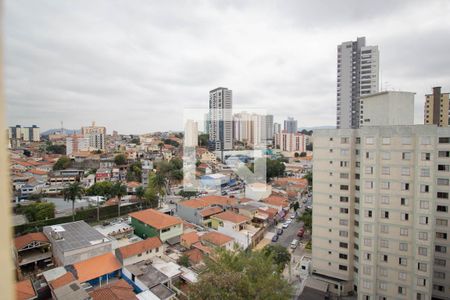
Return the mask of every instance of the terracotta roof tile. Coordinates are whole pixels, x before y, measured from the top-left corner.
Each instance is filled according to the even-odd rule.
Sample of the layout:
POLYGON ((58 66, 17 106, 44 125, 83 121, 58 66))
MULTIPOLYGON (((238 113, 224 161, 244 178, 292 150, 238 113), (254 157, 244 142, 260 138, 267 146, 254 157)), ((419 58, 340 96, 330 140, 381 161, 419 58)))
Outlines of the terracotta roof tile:
POLYGON ((216 218, 225 221, 227 221, 238 224, 238 223, 242 223, 250 221, 250 218, 247 217, 230 211, 226 211, 219 214, 214 215, 213 218, 216 218))
POLYGON ((52 289, 56 289, 60 287, 64 286, 76 280, 72 273, 70 272, 68 272, 54 280, 49 283, 52 289))
POLYGON ((285 207, 289 206, 289 203, 286 198, 279 196, 275 196, 273 195, 263 199, 263 202, 271 205, 285 207))
POLYGON ((134 188, 141 186, 141 183, 135 181, 131 181, 127 183, 127 187, 134 188))
POLYGON ((123 279, 122 279, 110 284, 102 286, 96 289, 89 294, 93 300, 127 300, 138 299, 133 291, 133 287, 129 284, 123 279))
POLYGON ((108 253, 85 260, 77 263, 73 265, 77 275, 77 277, 81 283, 89 280, 97 278, 103 275, 111 273, 120 269, 121 265, 114 255, 109 251, 108 253))
POLYGON ((188 256, 190 262, 194 265, 201 263, 203 261, 204 255, 199 249, 195 248, 192 249, 185 252, 185 255, 188 256))
POLYGON ((160 247, 162 244, 161 240, 157 237, 152 237, 145 240, 140 241, 126 246, 121 247, 117 249, 120 253, 122 257, 122 258, 126 258, 134 256, 140 253, 160 247))
POLYGON ((33 287, 30 279, 27 279, 16 283, 16 299, 18 300, 22 300, 35 299, 37 295, 33 287))
POLYGON ((189 247, 200 240, 198 235, 197 232, 193 231, 194 232, 185 233, 180 236, 180 242, 186 246, 189 247))
POLYGON ((201 236, 200 238, 202 241, 206 241, 214 245, 219 246, 219 247, 224 245, 229 242, 234 240, 233 238, 221 233, 212 231, 201 236))
POLYGON ((198 213, 203 217, 206 217, 219 213, 223 211, 222 208, 215 206, 216 207, 212 207, 204 209, 198 213))
POLYGON ((35 233, 29 233, 22 236, 16 237, 14 240, 14 242, 16 249, 21 249, 30 243, 34 241, 37 241, 49 243, 49 241, 47 237, 41 232, 37 232, 35 233))
POLYGON ((238 204, 236 199, 222 196, 207 196, 205 197, 197 198, 180 202, 179 205, 181 205, 193 208, 202 208, 214 205, 234 205, 238 204))
POLYGON ((173 226, 179 224, 183 224, 183 222, 180 218, 168 215, 160 212, 153 209, 146 209, 138 212, 130 213, 129 216, 136 219, 157 229, 162 229, 173 226))

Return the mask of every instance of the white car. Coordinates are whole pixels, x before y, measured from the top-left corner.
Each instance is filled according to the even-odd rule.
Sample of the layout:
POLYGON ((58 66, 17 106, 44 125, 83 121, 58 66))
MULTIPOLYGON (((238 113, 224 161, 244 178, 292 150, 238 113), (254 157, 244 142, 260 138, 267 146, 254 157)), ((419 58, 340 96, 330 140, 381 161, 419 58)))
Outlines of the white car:
POLYGON ((290 217, 290 219, 294 219, 295 217, 295 215, 293 213, 290 217))
POLYGON ((289 227, 289 223, 285 222, 287 223, 284 223, 282 227, 286 229, 287 228, 289 227))
POLYGON ((285 223, 290 224, 293 222, 291 221, 293 220, 289 219, 288 220, 287 219, 285 223))
POLYGON ((293 250, 294 249, 298 246, 299 242, 300 241, 295 239, 291 242, 290 246, 293 250))

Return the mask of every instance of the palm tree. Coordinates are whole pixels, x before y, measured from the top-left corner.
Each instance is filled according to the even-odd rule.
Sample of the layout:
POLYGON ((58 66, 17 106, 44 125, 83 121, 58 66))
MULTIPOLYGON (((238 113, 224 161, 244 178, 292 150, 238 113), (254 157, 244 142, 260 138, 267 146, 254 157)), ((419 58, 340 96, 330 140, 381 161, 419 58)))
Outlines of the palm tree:
POLYGON ((120 210, 121 198, 126 195, 127 195, 127 189, 125 185, 120 182, 116 182, 113 186, 112 188, 112 192, 111 193, 113 197, 117 197, 118 199, 118 217, 120 217, 120 210))
POLYGON ((166 177, 161 174, 159 172, 155 174, 150 178, 150 185, 153 190, 158 194, 158 197, 164 195, 166 192, 167 186, 166 188, 167 181, 166 177))
POLYGON ((65 202, 66 201, 72 201, 72 211, 73 221, 75 221, 75 201, 77 198, 81 200, 83 195, 84 195, 85 191, 84 189, 79 182, 73 182, 75 183, 71 184, 63 190, 63 194, 65 202))
POLYGON ((140 204, 142 204, 142 200, 144 196, 145 192, 145 190, 143 186, 138 186, 140 187, 137 187, 135 192, 136 194, 136 196, 140 204))

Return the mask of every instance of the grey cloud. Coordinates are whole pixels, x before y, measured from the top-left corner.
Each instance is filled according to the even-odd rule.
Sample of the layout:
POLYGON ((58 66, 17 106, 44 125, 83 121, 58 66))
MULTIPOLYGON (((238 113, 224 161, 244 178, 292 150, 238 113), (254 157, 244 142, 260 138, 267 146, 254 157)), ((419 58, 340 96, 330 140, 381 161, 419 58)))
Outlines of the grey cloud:
POLYGON ((206 108, 208 104, 208 91, 218 86, 226 86, 234 91, 234 105, 265 108, 279 119, 289 115, 298 118, 300 126, 334 125, 335 121, 336 61, 336 44, 365 34, 369 44, 378 44, 381 51, 383 78, 394 88, 417 92, 417 120, 421 118, 423 94, 429 92, 432 85, 438 84, 450 90, 448 43, 450 20, 447 16, 450 9, 447 1, 240 1, 93 1, 7 0, 5 7, 5 34, 6 88, 8 120, 11 124, 39 124, 43 129, 59 126, 59 121, 64 120, 65 126, 75 128, 93 121, 124 133, 141 133, 156 130, 182 129, 183 108, 206 108))

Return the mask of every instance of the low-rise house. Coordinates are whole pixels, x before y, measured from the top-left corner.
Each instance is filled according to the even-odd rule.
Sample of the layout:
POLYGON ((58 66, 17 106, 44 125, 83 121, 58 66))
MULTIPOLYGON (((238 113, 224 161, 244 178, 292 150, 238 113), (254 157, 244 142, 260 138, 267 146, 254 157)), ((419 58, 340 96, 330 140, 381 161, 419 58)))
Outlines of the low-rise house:
POLYGON ((70 283, 59 287, 53 290, 52 291, 52 299, 59 300, 90 300, 92 299, 86 291, 79 281, 74 281, 70 283))
POLYGON ((190 232, 181 234, 180 241, 181 246, 185 247, 186 248, 191 248, 192 245, 198 242, 199 242, 200 239, 198 234, 196 231, 192 231, 190 232))
POLYGON ((96 182, 110 181, 112 176, 111 174, 111 170, 109 169, 98 169, 96 172, 95 177, 96 175, 96 182))
POLYGON ((183 222, 180 218, 172 216, 165 214, 153 209, 144 210, 128 214, 131 218, 131 224, 135 230, 135 234, 139 236, 144 239, 151 237, 158 237, 164 242, 168 240, 173 238, 178 237, 183 233, 183 222))
POLYGON ((245 197, 257 201, 263 199, 267 197, 272 193, 272 189, 271 185, 268 185, 264 183, 255 182, 257 183, 252 183, 247 185, 245 191, 245 197))
POLYGON ((141 183, 134 181, 130 181, 132 182, 127 182, 126 187, 127 185, 127 193, 130 194, 136 194, 136 189, 141 186, 141 183))
POLYGON ((126 246, 124 246, 116 249, 115 252, 117 258, 122 265, 126 266, 144 260, 148 260, 153 258, 156 256, 161 256, 164 251, 164 247, 159 237, 152 237, 126 246))
POLYGON ((108 253, 93 257, 83 261, 74 264, 68 267, 69 269, 82 284, 86 282, 93 286, 108 284, 110 279, 118 278, 121 274, 121 265, 113 253, 109 252, 108 253))
POLYGON ((272 195, 262 200, 262 202, 266 204, 268 206, 276 209, 280 212, 282 212, 284 210, 289 210, 289 202, 286 197, 272 195))
POLYGON ((212 247, 216 247, 223 248, 229 250, 233 250, 234 244, 234 238, 231 237, 221 233, 219 232, 211 231, 201 236, 200 239, 205 245, 212 247))
POLYGON ((39 269, 44 269, 52 265, 52 255, 50 242, 46 236, 41 232, 35 233, 29 233, 22 236, 16 237, 14 240, 16 260, 16 265, 18 273, 18 277, 21 278, 24 271, 29 270, 31 265, 31 270, 39 269))
POLYGON ((16 293, 16 300, 30 300, 37 299, 37 294, 30 279, 26 279, 16 283, 15 289, 16 293))
POLYGON ((264 230, 263 227, 258 228, 250 224, 251 218, 229 211, 227 211, 217 215, 212 216, 212 227, 217 230, 217 231, 233 238, 236 242, 241 248, 246 249, 251 246, 254 246, 259 240, 263 238, 263 234, 264 230))
POLYGON ((58 225, 46 226, 43 228, 43 232, 49 240, 52 246, 53 256, 57 265, 61 266, 73 264, 102 254, 107 253, 112 251, 112 241, 83 221, 77 221, 58 225))
POLYGON ((129 300, 138 299, 136 295, 133 290, 134 289, 125 279, 121 279, 114 282, 100 287, 89 293, 93 300, 129 300))
POLYGON ((136 292, 140 293, 142 292, 149 291, 153 294, 160 299, 173 299, 177 294, 169 287, 170 283, 170 277, 160 271, 151 264, 145 261, 140 262, 126 266, 122 270, 122 275, 127 281, 131 283, 136 292))
POLYGON ((237 204, 237 200, 233 198, 226 197, 220 196, 208 196, 199 198, 183 201, 177 203, 176 210, 177 214, 183 219, 187 221, 195 224, 204 226, 211 227, 211 217, 216 214, 220 213, 232 207, 237 204))

